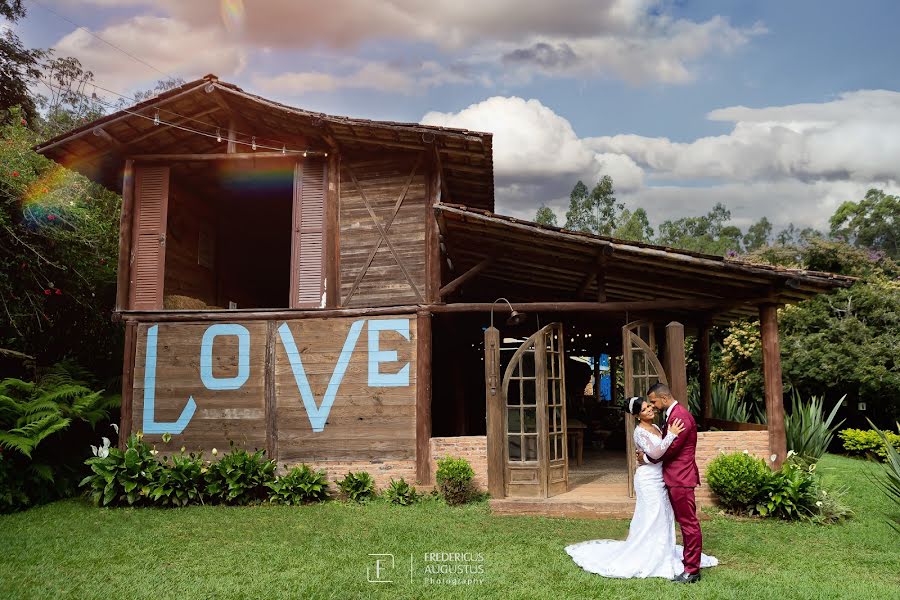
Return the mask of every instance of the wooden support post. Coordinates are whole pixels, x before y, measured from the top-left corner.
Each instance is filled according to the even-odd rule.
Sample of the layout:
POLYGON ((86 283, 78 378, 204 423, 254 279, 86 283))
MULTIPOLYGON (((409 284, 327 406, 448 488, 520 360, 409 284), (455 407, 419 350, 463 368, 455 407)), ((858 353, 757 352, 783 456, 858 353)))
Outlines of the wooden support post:
POLYGON ((601 377, 600 366, 600 356, 596 354, 593 358, 594 365, 594 390, 593 388, 595 402, 599 402, 601 398, 600 391, 600 381, 601 377))
POLYGON ((765 397, 769 446, 769 454, 775 456, 774 460, 769 461, 773 469, 779 469, 786 457, 787 450, 784 417, 783 389, 777 314, 777 304, 761 304, 759 308, 765 397))
POLYGON ((416 472, 417 482, 422 485, 432 484, 430 444, 432 427, 432 315, 426 311, 421 311, 417 313, 416 380, 416 472))
POLYGON ((602 252, 599 259, 596 273, 597 291, 597 302, 607 302, 606 281, 606 276, 607 254, 602 252))
POLYGON ((266 457, 270 460, 278 461, 277 438, 277 411, 275 387, 275 356, 276 320, 266 322, 266 340, 265 344, 264 381, 265 417, 266 427, 266 457))
POLYGON ((430 162, 430 171, 428 179, 426 204, 424 217, 426 229, 425 250, 425 274, 426 278, 425 287, 425 297, 428 303, 441 302, 441 284, 442 280, 439 232, 433 205, 441 200, 441 174, 436 160, 430 162))
POLYGON ((124 450, 126 442, 132 431, 133 419, 132 413, 133 409, 134 377, 134 364, 136 356, 137 326, 136 321, 127 321, 125 325, 124 356, 120 412, 119 435, 118 447, 124 450))
POLYGON ((687 406, 687 385, 686 364, 684 348, 684 328, 682 324, 677 322, 670 322, 665 329, 665 368, 669 386, 675 399, 687 406))
POLYGON ((713 415, 712 409, 710 371, 711 370, 710 359, 710 331, 711 325, 709 321, 703 321, 698 328, 698 342, 699 387, 701 407, 702 411, 701 415, 704 421, 712 419, 713 415))
POLYGON ((123 178, 122 201, 120 219, 119 254, 117 268, 117 289, 115 311, 120 311, 128 309, 129 289, 129 273, 131 266, 132 237, 134 202, 134 164, 132 160, 126 160, 123 178))
POLYGON ((236 135, 236 120, 232 117, 230 117, 228 123, 226 154, 233 154, 237 152, 236 135))
POLYGON ((340 257, 340 221, 339 217, 340 203, 340 155, 336 153, 330 153, 327 160, 327 186, 325 204, 326 284, 326 308, 338 308, 341 304, 340 257))
POLYGON ((484 351, 487 445, 488 491, 493 498, 501 498, 505 497, 504 470, 504 445, 505 441, 503 403, 500 375, 500 341, 499 330, 490 326, 484 333, 484 351))

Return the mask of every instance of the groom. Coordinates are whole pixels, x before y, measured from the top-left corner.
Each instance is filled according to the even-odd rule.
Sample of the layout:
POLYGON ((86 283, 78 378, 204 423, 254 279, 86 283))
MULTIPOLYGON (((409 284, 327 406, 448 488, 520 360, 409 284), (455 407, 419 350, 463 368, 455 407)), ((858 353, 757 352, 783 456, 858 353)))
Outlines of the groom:
POLYGON ((694 488, 700 484, 699 473, 695 458, 697 438, 697 427, 694 419, 686 407, 678 403, 673 396, 669 387, 661 383, 656 383, 648 389, 648 398, 658 411, 665 411, 665 424, 661 432, 665 438, 670 423, 675 419, 682 419, 685 428, 659 460, 651 460, 638 450, 638 461, 663 463, 663 477, 673 509, 675 518, 681 527, 684 549, 683 565, 685 571, 673 580, 680 583, 693 583, 700 580, 700 566, 702 543, 702 536, 696 512, 695 493, 694 488))

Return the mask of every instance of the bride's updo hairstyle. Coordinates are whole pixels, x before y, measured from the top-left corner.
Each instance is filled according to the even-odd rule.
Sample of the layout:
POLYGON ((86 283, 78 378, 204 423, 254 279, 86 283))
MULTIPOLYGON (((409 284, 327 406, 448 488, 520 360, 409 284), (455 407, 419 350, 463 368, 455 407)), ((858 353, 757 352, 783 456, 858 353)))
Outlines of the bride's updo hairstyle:
POLYGON ((633 415, 637 415, 641 412, 643 403, 645 400, 645 398, 641 396, 634 396, 625 400, 622 408, 626 412, 633 415))

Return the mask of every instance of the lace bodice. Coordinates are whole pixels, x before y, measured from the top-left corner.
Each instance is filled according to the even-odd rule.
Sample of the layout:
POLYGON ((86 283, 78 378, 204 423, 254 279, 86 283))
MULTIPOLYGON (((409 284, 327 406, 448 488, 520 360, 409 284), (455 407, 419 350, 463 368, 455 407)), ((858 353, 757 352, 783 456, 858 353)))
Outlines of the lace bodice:
MULTIPOLYGON (((676 439, 676 435, 670 432, 663 438, 657 436, 638 425, 635 427, 633 435, 635 446, 643 451, 647 457, 656 460, 662 457, 674 441, 676 439)), ((655 424, 654 426, 658 431, 659 429, 655 424)))

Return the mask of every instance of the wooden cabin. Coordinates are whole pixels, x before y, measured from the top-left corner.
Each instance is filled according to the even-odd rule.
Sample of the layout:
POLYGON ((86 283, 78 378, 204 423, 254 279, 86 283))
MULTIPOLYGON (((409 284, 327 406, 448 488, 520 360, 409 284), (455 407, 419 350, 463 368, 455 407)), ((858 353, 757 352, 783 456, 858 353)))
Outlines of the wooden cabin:
POLYGON ((436 459, 447 454, 468 457, 498 512, 589 515, 630 513, 631 421, 582 389, 599 372, 568 358, 609 356, 613 372, 624 366, 624 394, 644 394, 651 382, 667 381, 680 401, 687 398, 684 335, 696 335, 700 370, 701 421, 714 431, 701 432, 700 463, 722 450, 748 449, 778 466, 786 454, 776 307, 853 283, 849 277, 785 269, 546 227, 495 214, 491 134, 465 130, 334 116, 294 108, 249 93, 210 74, 43 143, 37 151, 123 194, 115 317, 125 326, 121 437, 138 430, 165 452, 161 435, 172 433, 171 447, 209 451, 235 445, 264 449, 281 467, 307 462, 338 478, 349 470, 368 470, 382 486, 395 477, 432 485, 436 459), (711 422, 709 396, 709 327, 747 316, 761 317, 768 427, 711 422), (601 464, 602 481, 591 481, 590 463, 601 464))

